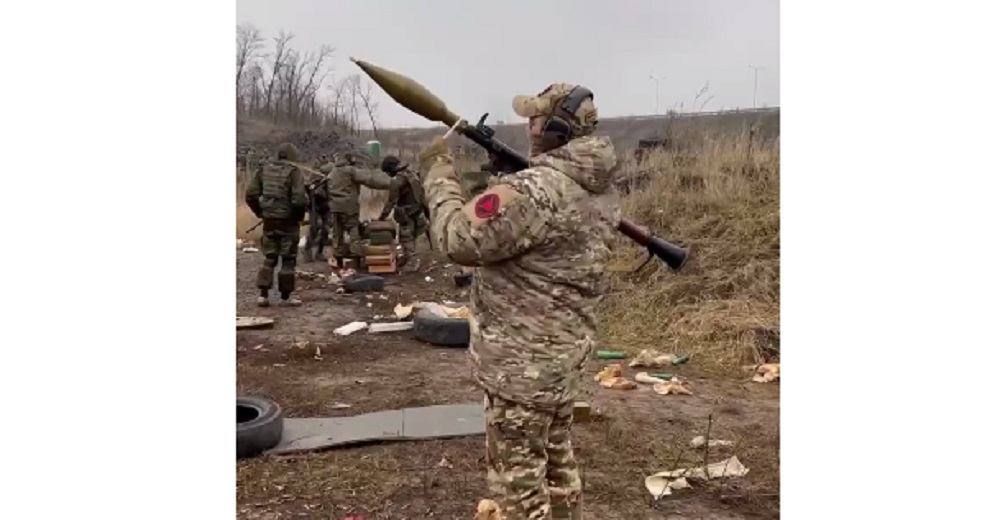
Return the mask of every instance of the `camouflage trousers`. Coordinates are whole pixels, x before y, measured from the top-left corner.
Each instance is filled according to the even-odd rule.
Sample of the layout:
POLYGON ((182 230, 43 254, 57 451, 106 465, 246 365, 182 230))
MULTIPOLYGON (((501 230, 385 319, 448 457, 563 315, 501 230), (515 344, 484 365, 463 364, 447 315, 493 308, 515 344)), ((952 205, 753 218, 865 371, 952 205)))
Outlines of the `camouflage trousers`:
POLYGON ((361 239, 359 225, 359 218, 358 214, 334 212, 331 215, 331 223, 335 255, 339 257, 361 256, 361 239), (345 234, 350 238, 345 241, 345 234))
POLYGON ((328 244, 331 227, 331 217, 330 213, 313 212, 310 216, 308 231, 306 238, 305 249, 309 251, 316 247, 317 253, 321 253, 324 247, 328 244))
POLYGON ((582 486, 570 439, 573 409, 573 402, 564 403, 555 409, 542 410, 487 394, 485 401, 487 461, 490 492, 499 504, 504 520, 517 520, 580 519, 582 514, 582 486))
POLYGON ((407 208, 397 208, 394 212, 394 218, 399 226, 399 237, 403 250, 404 258, 409 259, 414 256, 416 240, 427 231, 429 224, 421 208, 407 208))
POLYGON ((293 220, 273 219, 265 219, 263 223, 261 250, 265 257, 264 264, 258 272, 257 285, 264 295, 272 286, 275 268, 278 264, 280 258, 281 265, 278 275, 278 290, 284 296, 291 294, 295 286, 294 268, 296 264, 300 231, 298 222, 293 220))

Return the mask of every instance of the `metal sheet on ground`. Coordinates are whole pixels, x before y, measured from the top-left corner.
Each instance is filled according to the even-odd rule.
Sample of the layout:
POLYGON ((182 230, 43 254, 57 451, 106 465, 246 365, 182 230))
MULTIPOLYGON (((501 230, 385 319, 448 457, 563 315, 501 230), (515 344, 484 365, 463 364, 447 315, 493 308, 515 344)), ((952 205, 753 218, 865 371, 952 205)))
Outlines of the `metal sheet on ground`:
POLYGON ((323 418, 285 418, 283 435, 280 443, 267 452, 273 454, 288 454, 372 442, 415 440, 480 435, 485 433, 484 415, 482 402, 473 404, 441 405, 377 412, 347 417, 323 418))

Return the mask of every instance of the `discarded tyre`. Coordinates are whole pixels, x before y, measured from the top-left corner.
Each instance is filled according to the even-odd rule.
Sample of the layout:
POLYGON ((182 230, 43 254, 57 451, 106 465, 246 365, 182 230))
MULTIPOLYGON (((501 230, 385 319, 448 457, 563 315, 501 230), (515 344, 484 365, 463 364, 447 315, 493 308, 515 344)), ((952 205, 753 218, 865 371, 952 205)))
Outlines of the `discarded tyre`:
POLYGON ((344 291, 348 293, 365 292, 379 292, 384 288, 385 280, 381 276, 366 274, 356 274, 344 278, 343 283, 344 291))
POLYGON ((414 336, 420 340, 435 345, 449 347, 467 347, 470 340, 470 329, 468 319, 444 317, 439 316, 426 310, 419 310, 414 317, 414 336))
POLYGON ((273 401, 258 397, 245 396, 236 398, 236 439, 237 459, 252 457, 276 446, 281 440, 283 429, 283 414, 279 405, 273 401))

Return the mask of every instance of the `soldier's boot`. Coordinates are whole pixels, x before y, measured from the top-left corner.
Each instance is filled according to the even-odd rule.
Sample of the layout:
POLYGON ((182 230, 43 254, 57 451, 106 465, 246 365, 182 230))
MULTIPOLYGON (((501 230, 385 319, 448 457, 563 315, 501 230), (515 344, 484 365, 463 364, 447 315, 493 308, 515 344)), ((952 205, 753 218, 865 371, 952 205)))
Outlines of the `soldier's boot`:
POLYGON ((340 255, 336 255, 335 258, 336 263, 336 267, 339 269, 343 269, 344 267, 344 256, 340 255))
POLYGON ((274 270, 279 258, 275 255, 267 255, 262 266, 257 273, 256 285, 260 291, 260 295, 257 299, 257 306, 265 307, 269 305, 268 294, 273 282, 274 274, 274 270))
POLYGON ((295 288, 295 273, 296 257, 282 257, 282 264, 277 276, 278 280, 278 289, 281 297, 280 304, 284 306, 296 306, 301 305, 301 301, 291 296, 295 288))
POLYGON ((323 262, 327 261, 327 257, 323 254, 324 247, 320 246, 317 250, 313 258, 318 262, 323 262))

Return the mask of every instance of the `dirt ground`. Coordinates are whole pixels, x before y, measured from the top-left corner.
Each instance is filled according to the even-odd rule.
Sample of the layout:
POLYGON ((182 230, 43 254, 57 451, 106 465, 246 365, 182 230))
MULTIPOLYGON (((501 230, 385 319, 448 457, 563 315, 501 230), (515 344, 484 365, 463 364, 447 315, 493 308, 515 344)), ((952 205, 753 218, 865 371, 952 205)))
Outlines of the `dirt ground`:
MULTIPOLYGON (((633 391, 606 390, 592 383, 589 397, 596 416, 592 422, 574 425, 573 442, 583 473, 586 517, 601 520, 779 518, 779 386, 700 374, 696 358, 689 363, 671 371, 691 379, 694 396, 657 396, 648 387, 633 391), (707 462, 718 462, 734 454, 750 469, 746 476, 701 484, 655 501, 644 487, 644 477, 655 472, 706 463, 704 449, 689 448, 690 439, 710 429, 710 437, 735 441, 735 447, 710 449, 707 462)), ((409 332, 334 336, 331 330, 350 321, 391 314, 395 303, 429 299, 467 301, 467 296, 450 279, 455 267, 428 255, 421 273, 393 277, 381 295, 339 295, 322 281, 298 280, 302 308, 256 308, 254 278, 262 255, 237 252, 237 315, 275 317, 274 329, 237 332, 237 392, 269 397, 280 403, 289 418, 349 415, 412 406, 482 402, 471 378, 465 350, 435 347, 412 339, 409 332)), ((354 513, 369 519, 472 519, 478 500, 487 496, 483 437, 458 439, 380 444, 290 456, 257 458, 237 462, 237 517, 243 519, 274 519, 295 518, 337 520, 354 513)), ((325 263, 300 264, 300 270, 330 273, 325 263)), ((608 362, 593 360, 588 368, 588 377, 608 362)))

